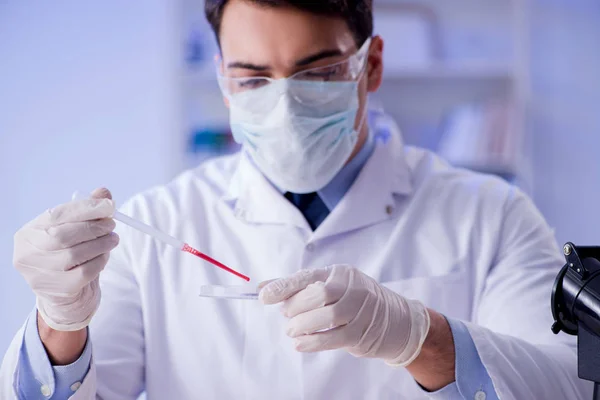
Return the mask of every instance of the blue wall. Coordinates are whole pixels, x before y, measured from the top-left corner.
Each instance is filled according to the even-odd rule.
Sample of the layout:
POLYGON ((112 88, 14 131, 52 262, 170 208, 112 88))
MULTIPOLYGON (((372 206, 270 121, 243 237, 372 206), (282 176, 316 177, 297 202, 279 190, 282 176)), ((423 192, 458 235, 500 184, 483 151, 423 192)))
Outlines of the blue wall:
POLYGON ((12 337, 34 305, 34 299, 24 281, 12 267, 12 236, 19 227, 49 207, 69 200, 74 190, 90 190, 103 184, 113 190, 116 199, 121 201, 139 190, 168 179, 171 168, 169 137, 177 138, 178 96, 175 36, 173 2, 153 0, 134 2, 110 0, 98 2, 65 1, 37 2, 22 0, 0 1, 0 185, 0 355, 4 353, 12 337))

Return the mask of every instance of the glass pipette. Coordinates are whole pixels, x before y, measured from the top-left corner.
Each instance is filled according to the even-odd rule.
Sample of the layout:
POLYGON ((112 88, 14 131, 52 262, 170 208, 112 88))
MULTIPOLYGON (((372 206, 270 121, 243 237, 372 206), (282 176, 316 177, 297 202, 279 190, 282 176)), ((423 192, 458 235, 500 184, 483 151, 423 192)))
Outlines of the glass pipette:
POLYGON ((150 236, 167 244, 189 253, 207 261, 218 267, 235 275, 247 281, 251 280, 250 278, 230 268, 209 256, 192 247, 188 244, 165 233, 126 215, 116 210, 113 215, 114 219, 119 221, 150 236))
MULTIPOLYGON (((250 281, 250 278, 230 268, 209 256, 192 247, 188 244, 165 233, 142 222, 126 215, 116 210, 113 215, 114 219, 123 223, 160 241, 177 248, 182 251, 187 252, 200 258, 222 269, 247 281, 250 281)), ((82 198, 80 197, 77 191, 73 196, 74 199, 82 198)))

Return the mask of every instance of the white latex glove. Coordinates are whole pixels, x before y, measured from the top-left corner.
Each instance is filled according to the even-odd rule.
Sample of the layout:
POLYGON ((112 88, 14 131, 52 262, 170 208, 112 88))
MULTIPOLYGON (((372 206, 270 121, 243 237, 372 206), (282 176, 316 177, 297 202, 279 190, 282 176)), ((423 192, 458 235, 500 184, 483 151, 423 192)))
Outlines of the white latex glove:
POLYGON ((109 252, 118 245, 119 238, 113 231, 116 224, 111 218, 116 208, 107 189, 98 189, 92 193, 92 199, 73 201, 48 210, 21 228, 14 236, 14 265, 26 280, 37 297, 37 309, 42 318, 51 328, 61 331, 73 331, 83 329, 88 325, 100 302, 100 293, 98 277, 109 259, 109 252))
POLYGON ((276 280, 266 284, 261 291, 259 297, 264 304, 275 304, 283 301, 282 312, 290 319, 286 333, 295 340, 296 350, 303 352, 312 352, 335 349, 344 349, 354 356, 378 358, 393 366, 407 366, 418 356, 429 330, 430 322, 429 315, 424 305, 415 300, 409 300, 394 292, 380 285, 376 281, 355 268, 345 265, 336 265, 321 269, 302 270, 288 278, 276 280))

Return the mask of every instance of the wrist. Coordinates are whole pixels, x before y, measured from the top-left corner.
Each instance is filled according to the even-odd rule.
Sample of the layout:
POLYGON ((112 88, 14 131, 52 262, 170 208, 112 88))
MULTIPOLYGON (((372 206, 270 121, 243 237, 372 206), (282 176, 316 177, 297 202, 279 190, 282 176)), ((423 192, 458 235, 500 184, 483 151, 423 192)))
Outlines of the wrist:
POLYGON ((45 349, 49 359, 52 365, 67 365, 76 361, 81 355, 85 347, 88 335, 87 328, 71 331, 59 331, 52 328, 47 324, 38 311, 37 316, 37 328, 40 339, 45 349))
POLYGON ((432 310, 428 310, 430 316, 431 324, 429 331, 419 354, 413 362, 406 367, 408 371, 419 384, 427 390, 432 391, 438 390, 450 384, 455 381, 455 347, 451 329, 447 321, 444 316, 432 310))

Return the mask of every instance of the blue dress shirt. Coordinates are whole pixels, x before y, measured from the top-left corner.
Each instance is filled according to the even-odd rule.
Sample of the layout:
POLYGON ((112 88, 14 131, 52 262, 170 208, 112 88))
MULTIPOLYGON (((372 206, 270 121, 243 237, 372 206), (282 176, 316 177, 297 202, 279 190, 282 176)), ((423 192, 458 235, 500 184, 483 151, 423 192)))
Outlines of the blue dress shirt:
POLYGON ((83 352, 79 359, 73 363, 65 366, 52 366, 38 333, 37 313, 35 309, 30 315, 26 323, 23 341, 20 352, 15 391, 21 399, 38 399, 42 400, 53 399, 66 399, 73 395, 85 377, 90 366, 92 351, 90 339, 87 341, 83 352))
MULTIPOLYGON (((91 358, 91 347, 89 339, 83 353, 79 359, 71 365, 55 367, 51 366, 38 334, 36 312, 34 311, 27 322, 17 374, 16 391, 22 399, 66 399, 74 393, 73 389, 83 380, 89 369, 91 358), (51 397, 44 396, 40 389, 43 384, 51 389, 51 397)), ((429 393, 431 399, 464 399, 489 400, 498 399, 490 377, 481 361, 473 341, 465 325, 460 321, 448 319, 454 340, 456 357, 456 381, 438 391, 429 393)), ((367 141, 351 161, 347 163, 328 185, 316 193, 330 212, 334 209, 349 189, 374 150, 375 138, 370 133, 367 141)))

